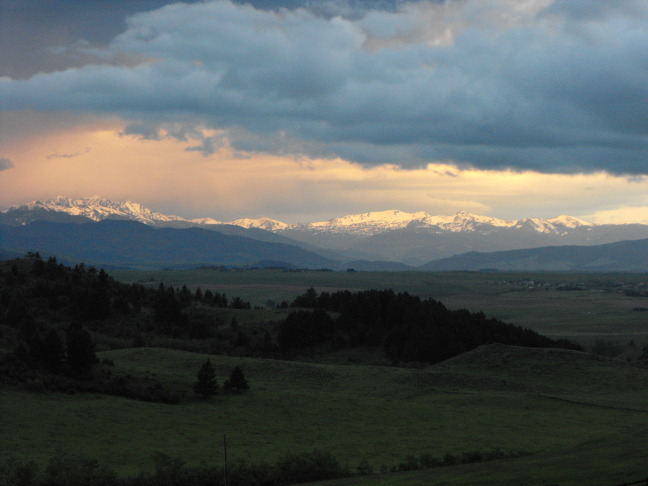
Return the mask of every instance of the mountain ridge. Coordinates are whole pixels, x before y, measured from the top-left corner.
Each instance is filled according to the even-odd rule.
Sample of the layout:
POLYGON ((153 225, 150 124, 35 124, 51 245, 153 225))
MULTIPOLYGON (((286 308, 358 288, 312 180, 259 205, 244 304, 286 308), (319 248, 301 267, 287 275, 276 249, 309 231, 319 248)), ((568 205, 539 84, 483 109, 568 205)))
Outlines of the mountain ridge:
POLYGON ((156 228, 136 221, 104 220, 85 224, 38 221, 28 225, 10 226, 0 224, 0 250, 10 253, 33 251, 48 255, 55 255, 63 260, 76 261, 129 268, 193 267, 203 265, 244 266, 259 266, 259 262, 271 261, 287 267, 314 268, 330 267, 336 262, 316 253, 307 251, 297 246, 274 242, 266 242, 236 235, 229 235, 201 228, 156 228))
POLYGON ((556 246, 485 253, 471 252, 413 267, 397 261, 330 259, 294 245, 267 242, 234 235, 228 235, 202 228, 157 228, 134 221, 116 220, 80 223, 38 221, 31 224, 9 226, 0 224, 0 258, 16 258, 28 252, 37 252, 47 255, 55 255, 63 261, 83 261, 90 264, 118 268, 194 268, 200 266, 250 267, 274 267, 343 270, 351 268, 362 271, 561 271, 594 272, 648 272, 648 239, 624 241, 605 245, 579 246, 556 246))
POLYGON ((73 199, 60 195, 45 201, 36 200, 25 204, 10 207, 4 214, 19 210, 44 210, 67 213, 72 216, 82 216, 97 222, 106 219, 128 219, 148 224, 156 225, 173 222, 193 223, 199 225, 227 224, 249 228, 257 228, 275 232, 292 231, 337 232, 370 236, 386 231, 407 228, 432 228, 440 231, 461 232, 474 232, 489 226, 500 228, 518 228, 527 227, 541 233, 559 233, 567 228, 602 226, 572 216, 564 215, 546 219, 525 217, 515 220, 507 220, 460 211, 452 215, 432 215, 424 211, 412 212, 397 210, 390 210, 353 214, 327 220, 308 223, 287 223, 270 218, 242 218, 227 222, 208 217, 189 219, 174 215, 168 215, 154 211, 136 202, 130 201, 118 202, 95 196, 85 198, 73 199))
POLYGON ((30 225, 33 221, 72 222, 80 223, 110 220, 127 220, 139 222, 157 228, 200 228, 225 234, 241 236, 267 242, 289 244, 339 262, 364 262, 359 266, 375 268, 377 262, 394 262, 417 267, 439 259, 448 258, 469 252, 492 252, 569 245, 588 246, 648 238, 648 224, 597 225, 565 214, 550 219, 532 218, 508 220, 476 215, 463 211, 447 216, 433 216, 423 211, 411 213, 398 210, 377 211, 345 216, 326 221, 289 224, 269 218, 244 218, 225 223, 212 218, 187 219, 177 216, 158 213, 132 201, 118 202, 107 200, 98 196, 76 200, 60 196, 47 201, 36 201, 20 206, 15 206, 0 214, 0 223, 9 226, 30 225))
POLYGON ((433 261, 419 267, 422 271, 573 271, 596 272, 648 272, 648 239, 622 241, 600 245, 584 246, 568 245, 490 252, 469 252, 451 257, 433 261))

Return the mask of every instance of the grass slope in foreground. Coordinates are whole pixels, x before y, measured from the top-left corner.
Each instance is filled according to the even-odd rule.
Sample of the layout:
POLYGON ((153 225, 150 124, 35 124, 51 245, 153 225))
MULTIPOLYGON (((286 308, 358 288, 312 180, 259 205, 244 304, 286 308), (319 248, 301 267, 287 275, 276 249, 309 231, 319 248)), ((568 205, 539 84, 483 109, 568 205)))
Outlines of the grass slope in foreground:
POLYGON ((645 467, 646 449, 640 445, 648 441, 648 431, 644 429, 636 431, 620 433, 602 438, 597 438, 557 452, 540 453, 528 456, 483 463, 386 474, 310 483, 310 486, 411 486, 432 485, 455 486, 481 486, 486 485, 509 486, 557 485, 564 486, 612 486, 643 481, 647 476, 645 467))
MULTIPOLYGON (((114 360, 116 367, 136 375, 154 375, 167 388, 183 391, 191 398, 178 405, 155 404, 99 395, 44 395, 4 389, 0 397, 2 411, 0 455, 13 455, 43 463, 60 451, 96 458, 124 476, 153 468, 152 453, 162 452, 193 465, 222 463, 222 437, 227 433, 231 460, 273 461, 286 453, 325 448, 353 469, 364 459, 377 471, 399 465, 408 455, 460 453, 476 450, 487 451, 497 447, 506 452, 530 451, 530 457, 410 473, 401 476, 371 477, 372 485, 383 479, 389 484, 427 484, 435 475, 453 485, 452 477, 473 477, 476 485, 482 474, 527 478, 524 484, 545 484, 544 479, 559 478, 561 483, 582 484, 580 461, 585 451, 592 451, 595 484, 612 484, 647 475, 642 463, 636 460, 638 450, 645 454, 648 417, 648 370, 613 361, 595 359, 583 353, 559 350, 534 350, 492 344, 422 371, 382 367, 323 365, 245 358, 210 356, 221 385, 234 365, 241 365, 252 389, 244 395, 217 396, 208 402, 192 398, 191 386, 206 355, 160 349, 126 349, 100 353, 101 357, 114 360), (615 458, 632 458, 618 465, 615 458)), ((359 484, 360 478, 354 479, 344 484, 359 484)))

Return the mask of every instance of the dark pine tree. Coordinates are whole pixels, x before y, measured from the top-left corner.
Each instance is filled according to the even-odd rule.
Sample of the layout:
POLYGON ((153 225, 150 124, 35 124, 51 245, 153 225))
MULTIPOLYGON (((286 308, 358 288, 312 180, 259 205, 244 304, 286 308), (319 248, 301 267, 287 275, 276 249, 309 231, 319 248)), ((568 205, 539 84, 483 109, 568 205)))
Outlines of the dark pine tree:
MULTIPOLYGON (((194 299, 200 302, 202 302, 204 301, 204 297, 200 287, 198 287, 195 292, 194 299)), ((206 293, 205 294, 206 296, 206 293)))
POLYGON ((33 260, 32 269, 32 274, 39 277, 43 275, 45 268, 45 264, 38 252, 34 253, 28 253, 27 256, 33 260))
POLYGON ((42 340, 42 356, 45 366, 54 373, 59 373, 61 370, 64 362, 65 356, 63 345, 58 333, 54 329, 50 329, 42 340))
POLYGON ((197 380, 193 387, 194 392, 204 399, 216 394, 218 390, 218 386, 215 374, 215 370, 209 358, 200 368, 197 374, 197 380))
POLYGON ((73 373, 82 375, 87 374, 98 361, 94 351, 94 345, 88 332, 78 323, 73 323, 68 326, 66 334, 67 346, 67 362, 70 369, 73 373))
POLYGON ((231 391, 239 393, 250 388, 248 383, 244 376, 242 369, 237 365, 232 371, 228 380, 224 383, 224 387, 227 391, 231 391))

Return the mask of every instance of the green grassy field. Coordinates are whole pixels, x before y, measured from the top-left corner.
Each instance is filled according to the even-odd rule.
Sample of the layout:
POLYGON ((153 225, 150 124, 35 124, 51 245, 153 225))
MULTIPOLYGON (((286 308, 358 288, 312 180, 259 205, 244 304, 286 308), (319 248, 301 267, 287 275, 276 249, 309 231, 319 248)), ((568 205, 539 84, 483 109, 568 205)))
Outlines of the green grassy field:
MULTIPOLYGON (((312 356, 302 362, 209 355, 161 348, 114 349, 98 353, 100 358, 114 361, 113 373, 158 381, 168 390, 186 394, 179 405, 163 405, 98 394, 42 394, 6 387, 0 388, 0 458, 12 456, 44 465, 60 453, 96 458, 125 477, 153 469, 155 452, 183 459, 190 466, 222 464, 222 439, 227 434, 231 461, 273 462, 286 454, 324 448, 353 469, 367 462, 376 473, 396 467, 409 456, 457 454, 498 448, 507 453, 531 453, 522 457, 502 459, 493 462, 360 477, 326 483, 330 485, 381 484, 597 484, 611 486, 648 477, 645 459, 648 455, 648 368, 568 350, 527 349, 490 344, 426 369, 391 368, 375 349, 348 349, 312 356), (199 367, 209 357, 213 362, 221 386, 234 366, 242 366, 252 390, 243 395, 219 395, 207 401, 196 398, 191 389, 199 367)), ((266 326, 285 315, 285 310, 266 308, 267 302, 291 301, 311 286, 320 291, 390 288, 440 300, 450 308, 467 308, 553 336, 568 337, 587 345, 602 337, 620 342, 635 341, 638 349, 648 341, 648 313, 633 311, 637 307, 648 307, 648 298, 623 295, 624 285, 638 286, 648 279, 646 275, 501 274, 453 273, 283 272, 279 270, 222 271, 204 269, 183 271, 111 272, 116 279, 156 287, 161 281, 170 286, 210 289, 252 302, 260 308, 251 310, 217 309, 214 314, 226 327, 234 317, 242 327, 266 326), (584 290, 559 291, 558 285, 584 283, 584 290)))
MULTIPOLYGON (((99 395, 44 395, 3 389, 0 399, 3 414, 0 453, 4 458, 9 454, 43 463, 61 451, 97 458, 122 474, 130 475, 153 467, 152 456, 156 451, 184 459, 190 465, 221 463, 222 437, 227 433, 231 460, 272 461, 286 453, 325 449, 353 468, 366 459, 376 471, 396 465, 410 455, 454 453, 499 448, 506 452, 529 452, 535 454, 515 461, 538 461, 536 474, 541 477, 542 461, 578 461, 573 455, 592 443, 605 455, 604 441, 610 436, 619 443, 609 454, 647 450, 642 442, 624 443, 623 436, 633 437, 648 428, 648 371, 618 362, 594 359, 581 353, 559 351, 533 354, 524 360, 524 349, 493 345, 422 371, 382 367, 329 365, 211 356, 221 383, 234 365, 241 365, 253 389, 241 396, 220 395, 206 402, 193 397, 191 386, 204 355, 160 349, 128 349, 101 353, 101 357, 115 360, 116 368, 140 376, 153 375, 167 388, 186 392, 188 399, 179 405, 155 404, 99 395)), ((478 467, 508 471, 507 463, 498 461, 478 467)), ((614 478, 611 457, 601 474, 614 478)), ((433 474, 451 475, 453 467, 433 474)), ((410 484, 421 484, 419 471, 410 484)), ((469 474, 475 469, 460 467, 469 474)))
POLYGON ((490 485, 507 486, 532 485, 591 486, 612 486, 645 481, 648 476, 644 465, 646 461, 646 448, 641 446, 648 438, 648 429, 620 433, 610 436, 594 439, 557 452, 540 453, 529 456, 477 464, 461 465, 408 472, 403 472, 313 483, 312 486, 419 486, 423 485, 474 486, 490 485))

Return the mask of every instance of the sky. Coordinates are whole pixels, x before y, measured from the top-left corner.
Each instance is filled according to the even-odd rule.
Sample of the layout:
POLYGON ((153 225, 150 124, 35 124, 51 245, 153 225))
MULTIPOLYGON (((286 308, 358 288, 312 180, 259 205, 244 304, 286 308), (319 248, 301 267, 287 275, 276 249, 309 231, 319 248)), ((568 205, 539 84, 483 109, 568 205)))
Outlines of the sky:
POLYGON ((597 223, 648 222, 648 3, 643 0, 252 0, 248 2, 227 0, 172 2, 161 0, 0 0, 0 208, 61 195, 137 201, 156 211, 191 218, 210 217, 223 221, 246 217, 268 217, 287 222, 313 222, 351 214, 394 209, 449 215, 459 211, 508 219, 570 215, 597 223))

